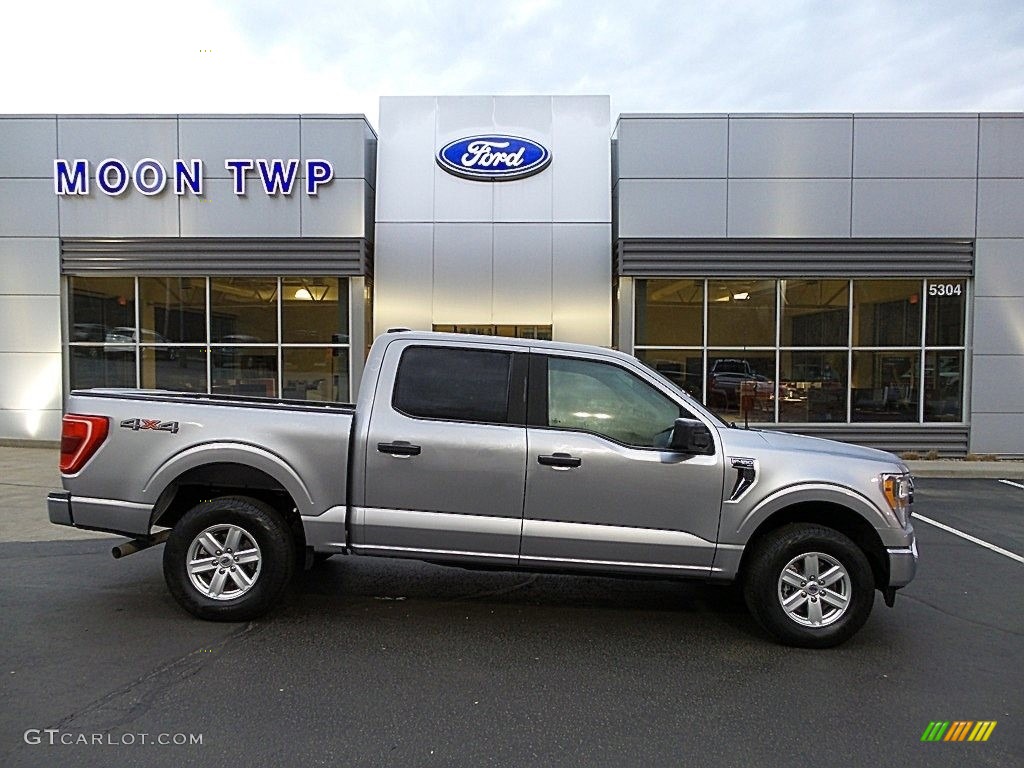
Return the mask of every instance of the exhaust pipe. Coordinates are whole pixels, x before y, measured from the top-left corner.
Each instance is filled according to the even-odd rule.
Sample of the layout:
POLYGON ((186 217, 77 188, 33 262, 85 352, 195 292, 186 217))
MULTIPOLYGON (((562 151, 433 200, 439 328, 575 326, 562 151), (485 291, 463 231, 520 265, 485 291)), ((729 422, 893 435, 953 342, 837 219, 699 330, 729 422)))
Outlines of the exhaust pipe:
POLYGON ((116 560, 140 551, 165 542, 170 534, 170 529, 157 533, 150 537, 134 539, 115 546, 110 550, 113 556, 116 560))

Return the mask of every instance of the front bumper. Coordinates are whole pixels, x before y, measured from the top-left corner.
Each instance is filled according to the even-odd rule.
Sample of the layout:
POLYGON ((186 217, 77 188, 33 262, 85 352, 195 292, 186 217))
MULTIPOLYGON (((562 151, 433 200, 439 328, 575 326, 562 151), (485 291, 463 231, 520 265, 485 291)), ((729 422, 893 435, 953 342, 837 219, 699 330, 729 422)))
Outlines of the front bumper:
POLYGON ((904 587, 912 581, 916 573, 919 555, 915 536, 911 534, 909 546, 887 549, 889 564, 889 587, 894 589, 904 587))

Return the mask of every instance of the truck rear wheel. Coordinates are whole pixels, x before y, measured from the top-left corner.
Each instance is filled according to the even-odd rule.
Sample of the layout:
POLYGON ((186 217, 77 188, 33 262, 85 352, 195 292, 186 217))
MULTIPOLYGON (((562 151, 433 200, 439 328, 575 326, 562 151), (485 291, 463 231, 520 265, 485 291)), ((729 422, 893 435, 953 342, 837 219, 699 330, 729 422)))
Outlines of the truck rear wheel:
POLYGON ((854 635, 868 619, 874 600, 874 578, 866 556, 852 540, 836 530, 812 524, 790 524, 771 532, 758 542, 746 569, 744 595, 749 609, 760 625, 782 643, 800 647, 821 648, 839 645, 854 635))
POLYGON ((239 496, 227 496, 200 503, 185 514, 171 531, 163 555, 163 568, 166 583, 172 595, 182 607, 199 618, 220 621, 245 621, 263 614, 278 600, 291 578, 295 565, 294 546, 288 525, 272 507, 256 499, 239 496))

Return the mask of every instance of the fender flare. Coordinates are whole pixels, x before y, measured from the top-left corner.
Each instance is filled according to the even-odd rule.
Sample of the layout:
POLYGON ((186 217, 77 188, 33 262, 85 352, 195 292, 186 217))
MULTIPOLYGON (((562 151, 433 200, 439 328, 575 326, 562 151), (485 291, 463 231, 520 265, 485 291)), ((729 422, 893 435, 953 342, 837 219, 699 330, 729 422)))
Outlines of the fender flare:
POLYGON ((143 489, 143 496, 155 505, 169 486, 189 470, 212 464, 226 463, 243 465, 261 471, 279 483, 288 492, 298 508, 300 515, 317 515, 314 502, 304 481, 283 458, 261 447, 241 442, 214 442, 191 446, 169 458, 148 478, 143 489))
POLYGON ((806 503, 830 503, 847 508, 856 513, 875 530, 891 527, 896 519, 890 521, 881 510, 863 495, 846 487, 825 483, 803 483, 778 490, 761 500, 739 523, 735 531, 723 532, 730 539, 729 543, 744 544, 763 523, 778 512, 795 504, 806 503))

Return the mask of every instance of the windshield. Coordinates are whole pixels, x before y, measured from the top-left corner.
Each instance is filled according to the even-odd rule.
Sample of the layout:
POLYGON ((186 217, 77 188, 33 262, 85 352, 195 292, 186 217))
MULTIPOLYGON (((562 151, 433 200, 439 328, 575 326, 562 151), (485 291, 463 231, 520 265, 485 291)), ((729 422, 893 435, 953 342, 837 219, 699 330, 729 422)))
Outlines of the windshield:
POLYGON ((733 429, 735 425, 725 420, 712 410, 702 403, 700 403, 691 395, 662 373, 645 365, 648 371, 656 376, 661 381, 668 385, 673 392, 677 393, 683 397, 685 402, 697 404, 701 411, 713 418, 719 425, 733 429))

